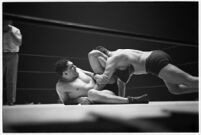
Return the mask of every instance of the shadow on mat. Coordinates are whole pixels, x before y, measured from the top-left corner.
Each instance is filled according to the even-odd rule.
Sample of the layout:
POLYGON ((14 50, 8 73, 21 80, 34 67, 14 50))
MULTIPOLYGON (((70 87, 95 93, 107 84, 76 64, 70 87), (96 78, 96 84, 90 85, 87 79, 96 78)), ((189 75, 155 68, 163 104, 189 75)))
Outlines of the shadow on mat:
POLYGON ((145 118, 141 118, 126 120, 121 120, 109 118, 104 117, 96 114, 91 114, 96 117, 96 121, 90 122, 77 122, 72 123, 66 122, 60 122, 42 123, 44 124, 39 123, 35 123, 23 125, 17 124, 19 125, 9 125, 3 127, 3 132, 6 133, 28 132, 33 132, 37 133, 42 132, 198 132, 198 114, 194 113, 168 112, 171 114, 167 117, 145 118))

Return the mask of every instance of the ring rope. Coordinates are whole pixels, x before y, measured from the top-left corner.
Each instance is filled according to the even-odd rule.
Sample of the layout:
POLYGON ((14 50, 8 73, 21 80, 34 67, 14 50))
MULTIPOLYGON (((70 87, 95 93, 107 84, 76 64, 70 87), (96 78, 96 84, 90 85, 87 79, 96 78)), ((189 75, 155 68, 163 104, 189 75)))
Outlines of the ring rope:
POLYGON ((18 88, 16 89, 23 90, 50 90, 48 91, 56 90, 56 88, 18 88))
POLYGON ((143 89, 147 88, 145 89, 152 88, 156 88, 167 87, 164 85, 155 85, 151 86, 146 86, 132 87, 129 88, 129 87, 126 89, 143 89))
MULTIPOLYGON (((158 88, 165 87, 165 85, 156 85, 152 86, 144 86, 140 87, 142 86, 136 87, 131 88, 133 87, 128 88, 130 87, 126 88, 126 89, 130 90, 128 89, 143 89, 147 88, 145 89, 152 88, 158 88)), ((49 90, 49 91, 56 90, 56 88, 16 88, 19 90, 32 90, 36 91, 49 90)))
POLYGON ((197 44, 190 44, 179 41, 157 37, 150 36, 148 35, 144 35, 136 33, 132 33, 127 31, 122 31, 114 29, 101 27, 89 25, 82 24, 70 22, 62 21, 55 20, 42 18, 36 17, 27 16, 23 15, 7 13, 3 13, 3 15, 13 19, 16 19, 20 21, 25 21, 27 22, 40 24, 48 26, 46 25, 49 25, 55 27, 60 27, 74 29, 82 31, 93 32, 107 34, 111 35, 124 37, 147 41, 159 43, 164 44, 168 44, 168 45, 172 44, 176 46, 182 46, 198 48, 197 44))
POLYGON ((28 73, 41 74, 55 74, 57 72, 49 71, 17 71, 20 73, 28 73))
POLYGON ((72 57, 58 56, 53 56, 47 55, 33 54, 19 53, 19 55, 26 56, 40 57, 49 58, 62 58, 75 59, 84 60, 88 60, 88 58, 82 58, 76 57, 72 57))
MULTIPOLYGON (((57 72, 51 71, 25 71, 21 70, 17 72, 22 73, 30 73, 43 74, 54 74, 57 72)), ((192 61, 194 62, 187 62, 182 64, 178 64, 178 66, 183 66, 199 63, 196 61, 192 61)))
POLYGON ((194 62, 187 62, 182 64, 178 64, 178 66, 182 66, 194 64, 199 63, 196 61, 192 61, 194 62))
MULTIPOLYGON (((88 61, 88 58, 82 58, 76 57, 72 57, 58 56, 53 56, 45 55, 31 54, 20 53, 19 55, 29 56, 40 57, 55 58, 65 58, 77 60, 81 60, 88 61)), ((196 61, 192 61, 194 62, 188 62, 181 64, 176 64, 179 66, 187 65, 192 64, 199 63, 196 61)), ((25 72, 23 71, 22 71, 20 72, 25 72)), ((41 71, 37 71, 37 72, 39 72, 41 71)), ((36 71, 32 71, 35 72, 36 72, 36 71)))
POLYGON ((180 46, 173 46, 169 47, 161 49, 162 50, 164 51, 167 50, 178 48, 180 46))
POLYGON ((159 49, 164 51, 167 50, 174 49, 182 46, 172 46, 170 47, 159 49))

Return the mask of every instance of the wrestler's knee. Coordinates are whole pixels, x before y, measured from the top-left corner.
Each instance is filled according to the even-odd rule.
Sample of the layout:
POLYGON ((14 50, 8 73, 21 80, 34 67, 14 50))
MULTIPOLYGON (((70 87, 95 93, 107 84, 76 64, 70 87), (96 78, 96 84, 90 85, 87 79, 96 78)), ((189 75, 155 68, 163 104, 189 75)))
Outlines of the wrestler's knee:
POLYGON ((173 87, 168 87, 170 93, 176 95, 182 94, 181 93, 179 86, 180 85, 176 85, 173 87))
POLYGON ((88 57, 94 56, 92 57, 98 57, 99 55, 98 56, 99 52, 98 50, 93 50, 88 53, 88 57))
POLYGON ((98 97, 99 93, 99 91, 94 89, 92 89, 88 91, 88 97, 91 101, 95 101, 99 99, 99 95, 98 97))

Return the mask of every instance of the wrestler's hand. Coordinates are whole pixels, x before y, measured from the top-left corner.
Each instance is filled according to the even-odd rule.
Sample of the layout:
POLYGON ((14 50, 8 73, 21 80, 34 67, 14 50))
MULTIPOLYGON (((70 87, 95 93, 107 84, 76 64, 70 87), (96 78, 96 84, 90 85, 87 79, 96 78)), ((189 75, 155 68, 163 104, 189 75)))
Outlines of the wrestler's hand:
POLYGON ((94 87, 94 89, 98 90, 102 90, 105 86, 105 84, 99 84, 97 83, 94 87))
POLYGON ((109 81, 108 77, 107 77, 103 75, 96 74, 94 77, 94 78, 98 84, 107 84, 109 81))
POLYGON ((87 98, 89 97, 80 97, 79 100, 79 104, 84 105, 88 105, 94 103, 87 98))

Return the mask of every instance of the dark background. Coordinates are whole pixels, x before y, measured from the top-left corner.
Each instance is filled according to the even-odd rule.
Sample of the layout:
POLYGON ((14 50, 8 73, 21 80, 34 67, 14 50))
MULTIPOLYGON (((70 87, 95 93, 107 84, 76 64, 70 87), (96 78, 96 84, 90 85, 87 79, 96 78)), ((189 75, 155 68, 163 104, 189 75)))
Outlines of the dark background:
MULTIPOLYGON (((165 43, 157 43, 144 40, 95 33, 75 30, 64 28, 53 27, 20 21, 15 21, 14 25, 20 29, 23 36, 23 43, 20 52, 19 70, 18 75, 17 103, 28 103, 32 102, 37 103, 55 103, 59 100, 55 90, 55 85, 57 81, 57 76, 54 72, 54 63, 60 58, 56 56, 68 57, 80 68, 91 71, 87 57, 88 52, 97 46, 101 45, 111 50, 130 48, 128 49, 151 50, 160 49, 170 54, 174 61, 174 64, 185 71, 193 75, 198 76, 198 2, 82 2, 14 2, 3 2, 3 13, 10 13, 56 20, 72 22, 81 24, 90 25, 121 30, 138 34, 168 39, 190 44, 192 44, 192 47, 176 46, 165 43), (43 55, 41 56, 34 56, 36 55, 43 55)), ((138 96, 145 93, 148 93, 151 101, 187 100, 198 100, 198 94, 178 95, 173 95, 169 93, 162 80, 154 76, 146 75, 137 76, 135 75, 129 83, 127 90, 127 95, 132 96, 138 96)))

